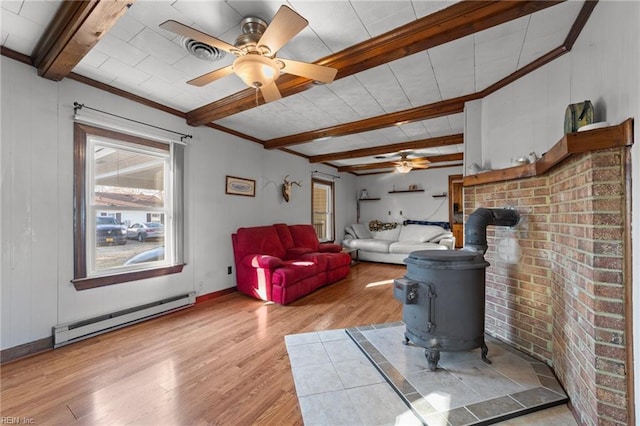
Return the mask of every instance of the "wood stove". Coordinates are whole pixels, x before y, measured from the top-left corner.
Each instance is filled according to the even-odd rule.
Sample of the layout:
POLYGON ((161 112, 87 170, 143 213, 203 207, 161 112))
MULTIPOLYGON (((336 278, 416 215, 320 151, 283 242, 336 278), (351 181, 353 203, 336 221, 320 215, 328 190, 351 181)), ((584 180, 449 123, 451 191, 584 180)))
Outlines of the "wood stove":
POLYGON ((411 342, 425 349, 425 354, 431 372, 436 370, 441 351, 462 351, 480 348, 483 362, 491 363, 487 357, 488 349, 484 340, 485 300, 485 271, 489 263, 483 258, 487 248, 486 237, 486 225, 514 226, 520 221, 517 211, 510 209, 488 209, 480 208, 470 215, 466 225, 464 250, 444 251, 426 250, 412 252, 405 261, 407 268, 406 276, 394 281, 394 297, 403 303, 403 320, 406 326, 404 344, 411 342))

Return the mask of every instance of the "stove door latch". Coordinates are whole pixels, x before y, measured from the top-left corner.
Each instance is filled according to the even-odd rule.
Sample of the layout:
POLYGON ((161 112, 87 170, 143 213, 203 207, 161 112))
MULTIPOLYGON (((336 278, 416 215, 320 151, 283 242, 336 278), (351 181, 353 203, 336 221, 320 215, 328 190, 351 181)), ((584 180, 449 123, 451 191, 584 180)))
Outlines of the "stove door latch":
POLYGON ((394 297, 402 303, 405 304, 414 304, 418 303, 418 294, 419 282, 411 280, 405 277, 406 278, 402 278, 394 280, 394 297))

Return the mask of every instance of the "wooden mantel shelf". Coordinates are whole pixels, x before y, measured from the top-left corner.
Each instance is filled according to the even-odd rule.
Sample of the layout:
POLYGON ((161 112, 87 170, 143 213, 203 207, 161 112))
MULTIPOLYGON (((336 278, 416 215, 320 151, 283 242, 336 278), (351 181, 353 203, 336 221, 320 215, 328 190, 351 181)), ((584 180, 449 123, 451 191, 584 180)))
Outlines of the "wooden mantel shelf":
POLYGON ((567 134, 539 159, 534 163, 527 164, 465 176, 463 182, 464 187, 537 176, 543 174, 573 154, 619 147, 629 146, 633 145, 633 119, 630 118, 618 125, 567 134))

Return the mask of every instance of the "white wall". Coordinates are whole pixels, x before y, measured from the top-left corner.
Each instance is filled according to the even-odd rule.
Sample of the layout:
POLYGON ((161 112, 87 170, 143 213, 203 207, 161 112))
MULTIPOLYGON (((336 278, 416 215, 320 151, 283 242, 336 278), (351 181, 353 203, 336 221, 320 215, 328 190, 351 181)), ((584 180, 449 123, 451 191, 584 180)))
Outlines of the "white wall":
MULTIPOLYGON (((635 119, 634 132, 635 143, 632 149, 632 221, 634 342, 635 360, 640 359, 640 198, 637 188, 640 177, 640 135, 639 130, 640 116, 640 2, 622 1, 600 1, 570 53, 537 71, 484 99, 482 103, 482 148, 483 156, 492 158, 493 168, 509 167, 512 157, 524 155, 534 149, 539 155, 556 143, 563 135, 564 111, 567 105, 589 99, 594 104, 596 121, 606 121, 616 125, 631 117, 635 119)), ((640 407, 640 375, 636 369, 636 407, 640 407)))
MULTIPOLYGON (((462 174, 462 166, 455 167, 419 170, 413 170, 406 174, 394 173, 361 176, 357 178, 357 193, 352 194, 354 201, 362 189, 367 189, 369 198, 381 198, 381 201, 372 201, 360 202, 360 223, 366 224, 372 220, 379 220, 383 222, 400 222, 406 219, 417 220, 442 221, 449 222, 448 195, 448 175, 462 174), (415 184, 420 189, 424 189, 424 192, 389 194, 388 192, 394 190, 408 190, 409 186, 415 184), (441 198, 433 198, 433 194, 447 193, 447 197, 441 198)), ((355 224, 355 215, 351 222, 355 224)))
MULTIPOLYGON (((67 79, 58 83, 37 77, 35 69, 1 56, 1 197, 0 234, 2 258, 0 263, 1 303, 0 350, 50 336, 52 326, 129 307, 194 290, 200 295, 235 286, 235 275, 227 275, 227 266, 234 265, 230 235, 239 227, 275 223, 311 223, 310 172, 317 170, 337 175, 334 168, 308 163, 305 159, 277 151, 266 151, 258 144, 204 127, 191 128, 182 119, 67 79), (185 262, 183 273, 77 292, 70 281, 73 277, 73 101, 141 121, 193 135, 186 150, 185 163, 185 262), (256 197, 224 195, 225 174, 255 179, 257 184, 256 197), (303 180, 303 188, 294 187, 292 200, 288 204, 281 198, 279 185, 288 173, 293 180, 303 180)), ((344 226, 355 216, 355 177, 343 174, 336 181, 336 228, 338 240, 342 239, 344 226)))

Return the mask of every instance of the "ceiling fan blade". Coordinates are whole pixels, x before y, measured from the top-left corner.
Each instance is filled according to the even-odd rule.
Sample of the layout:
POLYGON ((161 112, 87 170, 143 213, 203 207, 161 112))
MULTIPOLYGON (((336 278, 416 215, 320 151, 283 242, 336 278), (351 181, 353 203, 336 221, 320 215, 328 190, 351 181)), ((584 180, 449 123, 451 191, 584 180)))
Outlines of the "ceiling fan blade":
POLYGON ((265 31, 258 42, 258 46, 267 46, 273 55, 291 39, 308 25, 308 21, 290 8, 284 5, 282 5, 265 31))
POLYGON ((201 87, 214 81, 221 78, 233 73, 233 68, 231 64, 229 66, 221 68, 217 70, 210 72, 188 81, 187 84, 196 86, 201 87))
POLYGON ((237 49, 232 45, 193 28, 180 23, 174 20, 168 20, 159 25, 162 29, 166 30, 185 37, 193 39, 217 48, 232 53, 237 49))
POLYGON ((281 61, 284 65, 283 72, 307 78, 325 83, 331 83, 334 79, 337 73, 337 69, 329 67, 303 62, 280 58, 277 58, 276 61, 281 61))
POLYGON ((282 98, 280 92, 275 83, 272 83, 268 85, 260 88, 260 89, 265 102, 271 102, 276 101, 282 98))

